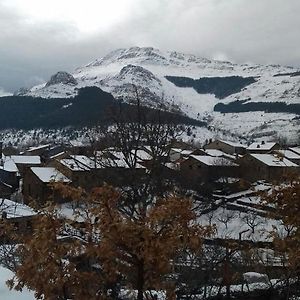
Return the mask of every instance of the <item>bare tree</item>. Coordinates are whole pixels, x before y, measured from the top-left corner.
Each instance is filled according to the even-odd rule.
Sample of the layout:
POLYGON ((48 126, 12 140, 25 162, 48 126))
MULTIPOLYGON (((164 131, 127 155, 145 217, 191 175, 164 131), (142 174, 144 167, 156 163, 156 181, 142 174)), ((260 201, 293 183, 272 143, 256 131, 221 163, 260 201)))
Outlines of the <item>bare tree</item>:
MULTIPOLYGON (((105 127, 101 126, 98 128, 99 136, 104 137, 109 143, 113 147, 113 151, 117 152, 122 156, 118 159, 109 158, 109 154, 110 150, 95 153, 96 160, 99 165, 104 168, 110 167, 113 168, 124 167, 119 171, 127 176, 120 175, 124 179, 117 183, 118 187, 122 190, 123 200, 123 209, 133 216, 139 210, 147 211, 147 206, 153 204, 157 196, 162 196, 169 191, 174 191, 175 186, 172 178, 168 176, 167 169, 165 165, 168 161, 170 149, 173 141, 177 139, 183 132, 176 115, 168 113, 165 109, 150 109, 141 105, 141 101, 138 90, 134 85, 132 98, 135 105, 125 105, 120 102, 118 106, 112 107, 110 112, 111 126, 105 127), (145 161, 139 156, 141 152, 149 154, 149 160, 145 161), (145 172, 140 172, 142 167, 145 172)), ((116 176, 109 184, 115 184, 116 176)))

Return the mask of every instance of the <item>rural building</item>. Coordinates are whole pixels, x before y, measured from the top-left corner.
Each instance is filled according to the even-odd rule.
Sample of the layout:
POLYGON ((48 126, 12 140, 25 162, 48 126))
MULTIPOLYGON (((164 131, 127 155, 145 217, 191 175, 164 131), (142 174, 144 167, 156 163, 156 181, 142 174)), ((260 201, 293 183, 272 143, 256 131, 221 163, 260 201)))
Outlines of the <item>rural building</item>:
POLYGON ((182 176, 187 183, 192 183, 192 185, 198 184, 202 182, 206 182, 220 178, 225 177, 229 177, 234 178, 239 177, 239 166, 231 161, 225 158, 213 157, 209 156, 197 155, 191 155, 190 157, 182 162, 180 166, 180 171, 182 176))
POLYGON ((273 154, 278 154, 280 156, 284 157, 298 165, 300 165, 300 154, 298 154, 290 150, 277 150, 273 152, 275 153, 273 154))
POLYGON ((176 161, 180 159, 187 158, 191 155, 206 155, 205 151, 200 149, 195 149, 189 150, 177 148, 171 148, 169 154, 169 159, 171 162, 176 161))
POLYGON ((279 150, 280 149, 280 145, 275 142, 268 142, 263 141, 259 142, 255 142, 249 145, 247 149, 247 152, 250 153, 259 153, 263 154, 265 153, 269 153, 275 150, 279 150))
POLYGON ((230 160, 234 161, 236 160, 238 156, 237 154, 235 155, 228 154, 220 150, 214 149, 206 149, 205 152, 205 154, 213 157, 221 157, 226 158, 230 160))
POLYGON ((72 155, 68 158, 60 160, 56 160, 50 165, 52 165, 65 175, 72 180, 72 185, 81 187, 86 189, 90 189, 101 185, 105 182, 114 185, 121 185, 132 182, 145 173, 145 168, 141 163, 141 158, 146 158, 145 155, 149 158, 149 154, 145 152, 139 152, 139 157, 135 158, 140 162, 137 162, 135 168, 129 166, 126 162, 122 153, 117 151, 112 151, 110 152, 101 152, 101 155, 94 159, 81 155, 72 155))
POLYGON ((260 179, 264 179, 270 181, 283 180, 289 176, 299 173, 300 169, 298 165, 287 159, 281 156, 278 156, 271 154, 250 153, 239 159, 239 161, 241 168, 241 173, 244 178, 250 181, 255 181, 260 179))
POLYGON ((194 150, 194 147, 190 144, 182 141, 174 140, 171 143, 171 148, 178 148, 184 150, 194 150))
POLYGON ((205 150, 210 149, 214 149, 219 150, 228 154, 234 155, 235 154, 240 154, 242 155, 246 153, 246 146, 243 145, 239 143, 235 142, 220 140, 216 140, 204 146, 204 148, 205 150))
POLYGON ((41 204, 45 204, 48 200, 53 200, 56 202, 64 202, 65 200, 59 195, 54 191, 50 184, 57 182, 61 182, 67 184, 71 183, 71 180, 64 175, 56 169, 52 167, 31 167, 25 175, 23 185, 23 189, 24 203, 27 204, 34 200, 41 204))
POLYGON ((26 205, 25 204, 17 203, 8 199, 2 198, 0 200, 0 239, 3 239, 5 235, 5 232, 1 232, 1 221, 4 220, 9 221, 9 223, 13 225, 15 230, 15 233, 20 234, 26 233, 30 231, 32 227, 32 223, 33 219, 36 215, 33 209, 26 205))
POLYGON ((99 183, 96 172, 97 168, 101 168, 95 161, 88 157, 83 155, 71 155, 70 158, 57 159, 53 161, 53 162, 49 164, 56 168, 67 177, 72 181, 72 185, 88 189, 97 186, 99 183))
POLYGON ((39 166, 41 165, 41 160, 40 156, 19 155, 18 155, 13 155, 9 157, 6 157, 4 164, 4 166, 7 166, 7 168, 12 168, 10 169, 16 171, 21 175, 19 176, 24 177, 25 173, 30 167, 39 166), (14 168, 16 167, 17 169, 14 168))

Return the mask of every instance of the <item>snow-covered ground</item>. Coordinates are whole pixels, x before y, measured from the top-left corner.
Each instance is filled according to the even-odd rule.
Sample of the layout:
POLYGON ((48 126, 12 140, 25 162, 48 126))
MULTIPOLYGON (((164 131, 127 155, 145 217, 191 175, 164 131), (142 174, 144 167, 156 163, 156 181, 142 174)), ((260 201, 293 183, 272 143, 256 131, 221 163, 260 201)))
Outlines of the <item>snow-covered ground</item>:
POLYGON ((257 214, 260 211, 256 210, 252 210, 248 209, 248 212, 243 212, 234 210, 225 207, 221 207, 216 210, 205 215, 202 215, 199 220, 202 225, 216 225, 216 233, 215 238, 232 239, 239 240, 240 236, 244 240, 250 240, 254 242, 263 241, 261 242, 271 241, 270 233, 273 229, 273 226, 280 228, 282 225, 280 221, 273 220, 266 217, 263 217, 257 214))
POLYGON ((271 141, 284 139, 288 142, 292 144, 299 142, 300 126, 300 120, 294 119, 296 115, 285 113, 267 113, 259 111, 257 112, 229 113, 225 114, 214 112, 212 115, 212 120, 209 124, 212 129, 218 134, 218 132, 223 131, 228 134, 232 134, 238 138, 245 138, 249 140, 253 140, 260 141, 260 140, 271 141))
POLYGON ((29 291, 25 289, 21 292, 10 290, 9 289, 6 284, 6 281, 12 278, 13 277, 13 273, 9 270, 0 266, 0 299, 9 300, 17 300, 15 299, 22 300, 31 300, 35 299, 34 294, 34 293, 29 291))

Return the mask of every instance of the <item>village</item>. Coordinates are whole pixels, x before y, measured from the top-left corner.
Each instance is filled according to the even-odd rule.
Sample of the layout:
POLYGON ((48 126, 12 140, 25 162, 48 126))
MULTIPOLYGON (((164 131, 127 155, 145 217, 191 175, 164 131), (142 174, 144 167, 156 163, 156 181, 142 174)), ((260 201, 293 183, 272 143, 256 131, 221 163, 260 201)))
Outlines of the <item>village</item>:
MULTIPOLYGON (((228 267, 243 274, 249 272, 256 274, 268 274, 269 278, 279 278, 284 269, 286 261, 274 252, 270 233, 274 228, 283 235, 287 229, 281 221, 271 217, 272 207, 261 203, 261 193, 269 191, 275 185, 300 176, 300 146, 284 148, 275 142, 260 141, 247 145, 218 139, 209 141, 201 148, 197 148, 190 144, 174 140, 163 153, 154 155, 149 145, 142 145, 138 149, 130 150, 130 158, 120 149, 109 147, 90 148, 91 146, 62 145, 48 144, 32 147, 20 153, 16 149, 1 147, 0 186, 1 210, 2 218, 12 223, 17 234, 30 234, 32 227, 31 223, 35 216, 36 205, 43 207, 51 200, 60 209, 62 218, 72 218, 73 204, 68 197, 64 198, 53 189, 53 183, 59 183, 88 190, 107 184, 117 187, 129 185, 141 178, 151 170, 155 159, 160 165, 161 179, 172 181, 198 204, 198 219, 200 224, 215 226, 216 231, 214 236, 205 240, 205 248, 202 264, 198 269, 193 268, 193 274, 198 274, 198 278, 210 286, 210 292, 205 286, 205 294, 213 296, 223 290, 215 288, 221 284, 224 287, 229 279, 223 274, 218 273, 224 266, 224 261, 228 262, 228 267), (210 270, 209 277, 203 278, 203 268, 210 270), (219 267, 213 264, 216 260, 218 254, 219 267), (249 264, 249 256, 251 256, 254 263, 249 264), (222 283, 216 279, 224 276, 222 283)), ((13 243, 2 233, 1 244, 13 243)), ((242 285, 235 285, 236 290, 243 289, 242 285)), ((276 281, 269 280, 268 284, 276 285, 276 281)))
MULTIPOLYGON (((69 146, 48 144, 30 148, 20 154, 16 149, 8 148, 1 149, 0 184, 0 197, 28 205, 32 199, 43 205, 48 201, 51 194, 49 183, 60 182, 88 190, 106 183, 115 186, 126 185, 133 177, 140 176, 151 167, 151 162, 155 159, 162 165, 162 176, 168 179, 173 179, 177 181, 187 189, 199 191, 203 185, 216 185, 223 182, 229 186, 242 180, 251 183, 263 180, 268 183, 281 182, 290 178, 300 175, 300 145, 284 149, 277 142, 256 142, 247 146, 239 143, 221 140, 210 141, 201 149, 185 142, 175 141, 164 152, 160 158, 153 158, 151 147, 146 145, 142 146, 138 149, 131 150, 130 157, 135 163, 130 163, 122 150, 111 147, 99 150, 92 149, 88 146, 69 146)), ((63 203, 64 199, 53 199, 59 203, 63 203)))

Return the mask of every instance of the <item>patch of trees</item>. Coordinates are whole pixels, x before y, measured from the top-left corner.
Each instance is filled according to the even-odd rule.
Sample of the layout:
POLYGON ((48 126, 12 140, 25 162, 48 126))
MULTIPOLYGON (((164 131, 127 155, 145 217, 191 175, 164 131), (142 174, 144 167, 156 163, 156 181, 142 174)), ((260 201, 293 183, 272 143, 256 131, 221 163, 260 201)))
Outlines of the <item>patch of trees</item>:
MULTIPOLYGON (((40 98, 36 98, 28 96, 9 96, 0 98, 0 129, 11 129, 54 128, 59 128, 67 126, 93 126, 99 124, 108 124, 110 121, 107 116, 110 109, 117 106, 122 105, 123 109, 131 111, 133 106, 124 103, 120 104, 111 94, 107 93, 96 87, 87 87, 78 90, 78 95, 72 98, 54 98, 48 99, 40 98)), ((171 119, 179 123, 195 125, 200 126, 205 123, 191 119, 185 116, 171 113, 164 111, 161 115, 162 119, 168 120, 171 119)), ((150 114, 156 110, 144 107, 150 114)))
POLYGON ((273 77, 277 77, 288 76, 293 77, 300 76, 300 71, 296 71, 296 72, 280 73, 273 75, 273 77))
POLYGON ((260 111, 264 111, 270 113, 278 113, 282 112, 289 113, 300 114, 300 104, 288 104, 284 102, 250 102, 246 103, 247 100, 238 101, 240 100, 226 104, 222 103, 215 104, 214 111, 220 112, 223 113, 236 113, 243 112, 260 111))
POLYGON ((199 94, 214 94, 216 98, 221 99, 225 98, 233 94, 240 92, 244 88, 249 85, 256 82, 255 77, 227 76, 229 77, 206 77, 198 79, 194 79, 187 77, 166 76, 166 79, 174 84, 179 87, 191 87, 195 89, 199 94))

